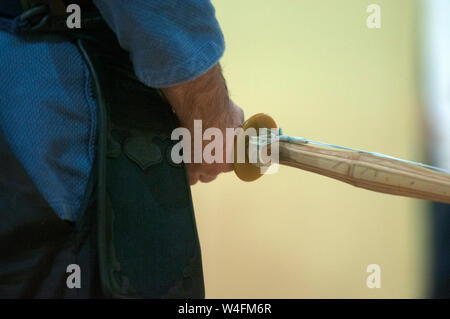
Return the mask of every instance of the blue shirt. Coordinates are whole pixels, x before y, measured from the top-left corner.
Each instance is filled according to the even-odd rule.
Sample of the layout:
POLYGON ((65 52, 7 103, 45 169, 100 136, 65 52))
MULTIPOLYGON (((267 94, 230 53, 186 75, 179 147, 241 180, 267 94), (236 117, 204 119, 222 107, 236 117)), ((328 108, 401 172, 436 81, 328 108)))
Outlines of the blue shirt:
MULTIPOLYGON (((86 190, 95 155, 96 139, 96 102, 89 89, 91 80, 87 66, 76 46, 57 35, 33 35, 19 36, 0 31, 0 134, 4 135, 10 147, 48 203, 61 218, 74 221, 79 213, 83 200, 90 195, 86 190)), ((116 34, 122 47, 129 52, 137 77, 145 84, 152 87, 166 87, 194 79, 217 63, 224 51, 224 40, 210 0, 93 0, 103 17, 116 34)))

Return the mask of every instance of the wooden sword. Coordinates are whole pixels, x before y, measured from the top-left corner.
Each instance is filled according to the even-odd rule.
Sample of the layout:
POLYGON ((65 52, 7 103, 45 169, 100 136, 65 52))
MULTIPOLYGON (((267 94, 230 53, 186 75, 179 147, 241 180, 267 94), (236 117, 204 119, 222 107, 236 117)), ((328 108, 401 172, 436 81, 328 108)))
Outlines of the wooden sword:
POLYGON ((263 163, 256 155, 257 161, 250 162, 249 150, 256 144, 258 152, 265 147, 268 153, 275 149, 273 145, 277 143, 278 158, 279 164, 297 168, 333 178, 358 187, 378 192, 446 203, 450 203, 450 172, 432 166, 396 158, 382 154, 316 142, 303 138, 284 135, 270 116, 261 113, 253 116, 246 121, 242 127, 244 131, 250 128, 255 128, 257 136, 247 136, 245 142, 246 148, 245 161, 237 161, 237 143, 235 143, 235 154, 234 171, 239 178, 244 181, 253 181, 264 175, 260 168, 269 164, 263 163))

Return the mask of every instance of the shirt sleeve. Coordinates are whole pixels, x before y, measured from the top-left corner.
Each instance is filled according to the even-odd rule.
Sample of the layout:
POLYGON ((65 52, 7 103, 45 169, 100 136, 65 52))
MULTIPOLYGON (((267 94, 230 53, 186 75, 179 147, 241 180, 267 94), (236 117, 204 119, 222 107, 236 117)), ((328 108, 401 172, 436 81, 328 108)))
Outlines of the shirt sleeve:
POLYGON ((215 16, 215 9, 209 0, 96 0, 94 1, 107 23, 117 35, 120 45, 129 52, 138 79, 148 86, 158 88, 171 86, 195 79, 216 64, 223 54, 225 47, 223 35, 215 16))

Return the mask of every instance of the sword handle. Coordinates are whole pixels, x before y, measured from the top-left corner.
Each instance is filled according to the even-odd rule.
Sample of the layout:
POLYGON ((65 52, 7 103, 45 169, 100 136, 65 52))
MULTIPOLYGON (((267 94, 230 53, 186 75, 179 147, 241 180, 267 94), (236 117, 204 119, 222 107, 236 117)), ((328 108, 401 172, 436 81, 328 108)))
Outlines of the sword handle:
POLYGON ((443 172, 436 171, 389 158, 383 158, 370 154, 353 151, 330 149, 315 145, 307 144, 296 144, 279 141, 279 158, 280 164, 298 168, 333 178, 358 187, 378 192, 446 203, 450 203, 450 175, 443 172))

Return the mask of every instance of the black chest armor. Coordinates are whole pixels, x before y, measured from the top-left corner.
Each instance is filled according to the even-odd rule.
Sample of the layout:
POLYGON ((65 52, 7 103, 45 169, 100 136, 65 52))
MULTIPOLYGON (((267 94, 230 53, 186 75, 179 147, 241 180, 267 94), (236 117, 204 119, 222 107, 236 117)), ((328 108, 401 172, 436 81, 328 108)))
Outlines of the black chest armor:
POLYGON ((200 250, 190 190, 185 167, 171 162, 170 151, 175 142, 170 140, 171 131, 178 126, 177 119, 170 106, 158 90, 145 86, 136 78, 127 52, 120 48, 114 35, 105 25, 91 29, 73 32, 58 32, 78 46, 91 71, 92 93, 97 100, 98 110, 97 154, 84 211, 74 224, 60 219, 47 204, 0 134, 0 209, 2 221, 0 225, 0 297, 53 298, 101 298, 105 297, 128 298, 204 298, 204 288, 200 250), (68 288, 66 280, 70 274, 65 271, 70 264, 79 265, 81 270, 81 288, 68 288))

